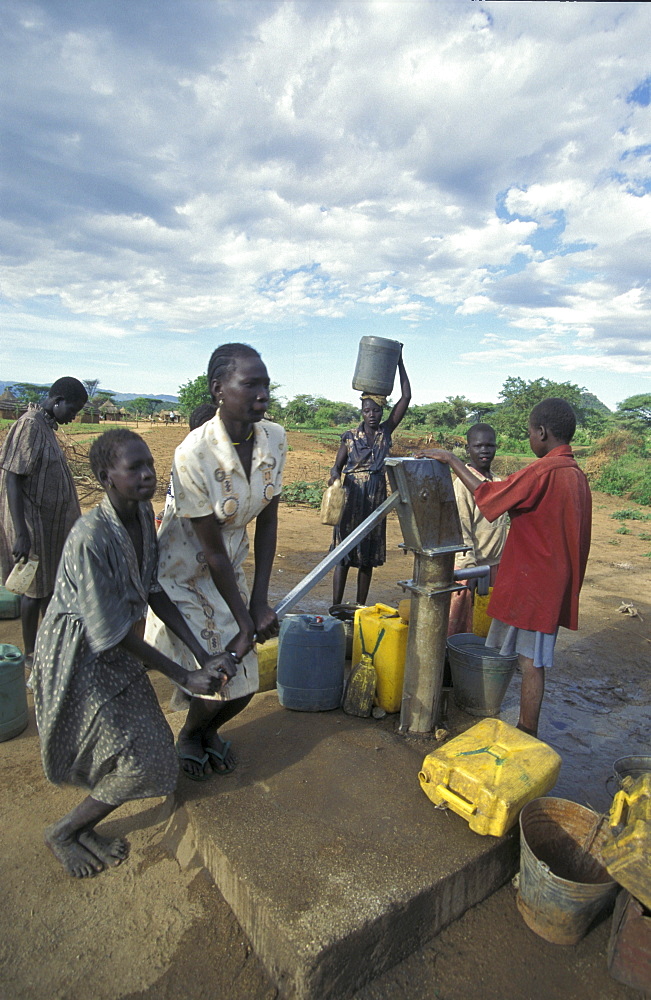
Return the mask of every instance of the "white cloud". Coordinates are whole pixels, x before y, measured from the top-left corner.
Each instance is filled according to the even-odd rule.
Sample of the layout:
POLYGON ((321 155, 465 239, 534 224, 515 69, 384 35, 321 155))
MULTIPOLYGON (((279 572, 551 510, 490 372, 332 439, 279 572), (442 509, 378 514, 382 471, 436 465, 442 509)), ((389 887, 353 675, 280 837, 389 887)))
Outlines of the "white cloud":
MULTIPOLYGON (((139 17, 133 5, 8 1, 3 8, 7 205, 0 235, 5 251, 1 290, 14 311, 33 316, 33 334, 43 336, 39 318, 44 301, 74 330, 77 317, 91 330, 121 330, 119 342, 165 333, 169 344, 204 338, 209 330, 274 332, 323 320, 352 337, 361 318, 381 318, 420 347, 437 321, 494 324, 524 339, 491 344, 482 357, 543 360, 531 334, 553 334, 562 363, 593 370, 614 363, 622 371, 648 370, 651 108, 626 99, 648 74, 649 15, 645 4, 585 4, 394 2, 159 4, 155 20, 139 17)), ((474 329, 458 326, 461 349, 474 329)), ((115 334, 103 337, 108 362, 115 334)), ((465 364, 481 354, 460 349, 465 364)))

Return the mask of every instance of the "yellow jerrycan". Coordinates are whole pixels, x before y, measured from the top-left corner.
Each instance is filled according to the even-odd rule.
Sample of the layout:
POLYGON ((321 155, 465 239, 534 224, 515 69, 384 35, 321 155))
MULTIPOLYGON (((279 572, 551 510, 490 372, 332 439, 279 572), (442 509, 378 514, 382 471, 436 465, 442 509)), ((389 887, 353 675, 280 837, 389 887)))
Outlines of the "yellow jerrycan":
POLYGON ((372 659, 377 675, 376 704, 388 713, 400 712, 409 626, 402 619, 397 609, 383 604, 377 604, 373 606, 358 608, 355 612, 355 622, 352 657, 353 664, 358 662, 363 651, 377 647, 372 659), (378 636, 381 632, 382 638, 378 645, 378 636))
POLYGON ((517 823, 520 811, 526 803, 545 794, 556 783, 562 759, 553 749, 537 739, 495 718, 486 718, 425 757, 419 776, 421 788, 435 805, 449 808, 468 821, 471 830, 477 833, 501 836, 517 823))
POLYGON ((649 862, 651 855, 651 772, 646 772, 636 779, 625 777, 622 782, 622 789, 614 796, 609 819, 612 838, 602 849, 603 861, 610 875, 647 908, 651 908, 651 866, 649 862))
POLYGON ((264 692, 275 689, 276 685, 277 665, 279 638, 277 636, 260 643, 256 644, 256 650, 258 661, 259 683, 258 692, 264 692))

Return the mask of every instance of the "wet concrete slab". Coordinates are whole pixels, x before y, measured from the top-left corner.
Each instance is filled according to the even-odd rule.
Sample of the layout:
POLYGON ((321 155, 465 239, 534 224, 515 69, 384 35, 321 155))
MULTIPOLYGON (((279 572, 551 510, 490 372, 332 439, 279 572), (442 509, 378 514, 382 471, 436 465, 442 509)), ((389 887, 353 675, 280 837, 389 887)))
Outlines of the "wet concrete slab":
POLYGON ((457 815, 436 809, 420 789, 417 776, 424 756, 437 746, 433 740, 400 737, 390 724, 352 718, 340 712, 296 713, 282 709, 274 691, 256 697, 244 714, 224 728, 240 760, 236 771, 201 784, 182 779, 166 840, 183 865, 200 864, 208 869, 283 996, 304 1000, 344 998, 411 953, 472 906, 489 896, 516 872, 519 858, 516 829, 502 838, 477 836, 457 815))

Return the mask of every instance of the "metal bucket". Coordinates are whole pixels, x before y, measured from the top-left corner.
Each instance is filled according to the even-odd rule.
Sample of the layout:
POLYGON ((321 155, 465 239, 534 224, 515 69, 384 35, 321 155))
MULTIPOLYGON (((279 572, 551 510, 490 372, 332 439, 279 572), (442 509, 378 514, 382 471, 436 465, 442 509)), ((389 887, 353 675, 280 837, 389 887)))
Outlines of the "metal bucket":
POLYGON ((392 392, 398 362, 402 345, 397 341, 371 336, 365 336, 360 339, 357 361, 352 384, 354 390, 387 396, 392 392))
POLYGON ((468 714, 484 717, 497 715, 516 667, 518 656, 501 656, 498 650, 485 645, 485 640, 472 633, 461 633, 448 637, 447 645, 455 704, 468 714))
POLYGON ((628 755, 618 758, 613 765, 613 773, 606 778, 605 785, 607 790, 610 795, 614 795, 616 791, 622 788, 624 778, 631 777, 635 782, 642 774, 651 772, 651 755, 628 755))
POLYGON ((14 738, 26 728, 28 723, 28 714, 24 668, 24 658, 22 652, 12 644, 0 644, 0 742, 14 738))
POLYGON ((596 917, 614 902, 618 887, 603 865, 601 849, 609 837, 607 818, 601 817, 591 809, 565 799, 546 797, 532 800, 523 809, 520 815, 521 847, 521 864, 517 906, 528 926, 538 935, 551 943, 573 945, 583 938, 596 917))
POLYGON ((643 774, 651 771, 651 755, 628 755, 617 759, 613 765, 613 773, 621 788, 624 777, 630 777, 636 780, 643 774))

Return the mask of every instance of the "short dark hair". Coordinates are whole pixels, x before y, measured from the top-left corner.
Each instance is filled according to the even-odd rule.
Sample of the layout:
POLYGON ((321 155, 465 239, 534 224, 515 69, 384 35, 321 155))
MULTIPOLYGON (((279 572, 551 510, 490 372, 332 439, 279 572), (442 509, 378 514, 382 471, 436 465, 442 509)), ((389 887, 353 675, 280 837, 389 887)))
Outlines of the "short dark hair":
POLYGON ((473 435, 484 432, 489 432, 496 437, 496 431, 492 426, 486 423, 476 423, 469 428, 466 435, 467 442, 469 443, 471 435, 473 435))
POLYGON ((83 407, 88 399, 88 394, 83 384, 77 379, 73 377, 62 377, 54 382, 48 392, 48 397, 52 399, 59 397, 63 398, 67 402, 83 407))
POLYGON ((189 420, 189 426, 190 430, 194 430, 214 417, 217 411, 217 406, 213 403, 203 403, 195 408, 190 415, 189 420))
POLYGON ((557 439, 569 444, 573 438, 576 428, 576 415, 571 405, 564 399, 556 397, 550 397, 539 402, 532 410, 529 417, 529 424, 533 427, 543 426, 557 439))
POLYGON ((241 343, 232 343, 219 346, 212 354, 209 361, 207 374, 209 391, 211 391, 212 382, 216 380, 220 382, 227 378, 233 372, 238 358, 243 357, 255 357, 262 360, 259 352, 249 345, 241 343))
POLYGON ((92 470, 96 478, 100 482, 100 472, 111 468, 117 460, 120 449, 130 441, 143 441, 142 437, 128 428, 117 428, 105 432, 95 439, 89 450, 89 459, 92 470))

